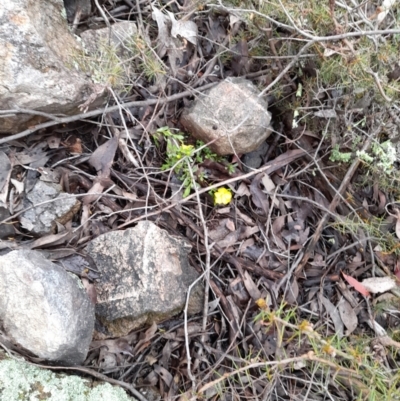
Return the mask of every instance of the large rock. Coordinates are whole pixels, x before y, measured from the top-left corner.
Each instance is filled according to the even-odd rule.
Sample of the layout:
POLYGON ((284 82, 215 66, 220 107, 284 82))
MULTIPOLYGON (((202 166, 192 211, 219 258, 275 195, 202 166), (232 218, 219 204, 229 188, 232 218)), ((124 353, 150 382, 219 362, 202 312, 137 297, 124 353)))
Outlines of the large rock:
POLYGON ((44 235, 55 231, 57 221, 63 225, 70 220, 78 211, 80 207, 80 203, 77 198, 70 194, 61 192, 61 186, 53 183, 48 183, 38 180, 30 192, 25 197, 24 206, 27 208, 32 207, 21 215, 20 220, 22 227, 36 235, 44 235))
MULTIPOLYGON (((48 113, 66 114, 70 115, 79 111, 78 106, 84 103, 93 92, 92 85, 83 72, 77 70, 76 55, 83 50, 68 29, 63 2, 63 0, 2 0, 0 6, 0 110, 8 110, 18 108, 37 110, 48 113)), ((16 132, 46 120, 41 116, 36 116, 29 114, 10 114, 4 118, 0 118, 0 132, 16 132)))
POLYGON ((111 32, 108 27, 99 29, 90 29, 83 32, 80 35, 84 44, 85 49, 90 53, 94 55, 105 47, 109 47, 108 51, 112 51, 116 53, 122 53, 122 50, 133 40, 133 36, 137 34, 137 28, 135 23, 130 21, 121 21, 112 25, 111 32))
POLYGON ((94 325, 94 306, 90 301, 84 289, 80 288, 77 279, 58 266, 48 260, 39 251, 23 250, 17 250, 0 257, 0 322, 5 333, 14 341, 40 357, 64 365, 79 365, 85 360, 92 337, 94 325))
MULTIPOLYGON (((124 336, 137 327, 166 319, 182 311, 185 305, 188 286, 198 278, 196 271, 188 264, 188 253, 191 247, 183 240, 170 236, 166 231, 158 228, 154 223, 144 221, 138 223, 137 227, 121 231, 110 232, 96 238, 87 245, 87 253, 93 258, 101 275, 99 280, 96 284, 98 302, 96 306, 96 315, 104 326, 104 330, 96 333, 97 338, 124 336)), ((192 293, 189 305, 189 314, 198 313, 202 308, 203 289, 199 284, 192 293)))
POLYGON ((132 401, 136 399, 128 396, 122 388, 110 385, 109 383, 94 383, 89 380, 76 375, 68 375, 64 373, 54 372, 36 367, 23 362, 7 358, 4 354, 0 354, 0 401, 7 401, 27 400, 32 401, 132 401))
POLYGON ((209 147, 216 153, 220 155, 239 154, 248 153, 258 148, 271 133, 270 126, 271 115, 267 110, 267 103, 262 98, 258 97, 259 91, 251 82, 242 78, 231 78, 223 81, 216 86, 200 95, 194 102, 192 106, 184 111, 180 120, 187 132, 206 143, 214 141, 209 147))

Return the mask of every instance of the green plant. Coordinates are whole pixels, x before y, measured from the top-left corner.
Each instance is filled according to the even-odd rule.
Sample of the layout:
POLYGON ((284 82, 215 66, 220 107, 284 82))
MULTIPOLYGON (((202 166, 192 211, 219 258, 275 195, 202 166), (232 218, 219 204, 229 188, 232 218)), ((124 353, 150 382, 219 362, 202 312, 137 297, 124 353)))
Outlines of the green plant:
POLYGON ((131 51, 131 53, 135 55, 135 59, 137 63, 137 69, 143 73, 148 80, 152 81, 156 81, 161 79, 166 73, 166 68, 163 64, 161 60, 157 55, 154 49, 150 47, 146 40, 140 35, 136 35, 130 41, 127 46, 131 51))
POLYGON ((332 150, 331 153, 330 157, 330 161, 335 162, 340 162, 349 163, 352 158, 353 157, 351 152, 341 152, 339 146, 340 145, 335 145, 332 150))
MULTIPOLYGON (((320 383, 327 381, 335 381, 338 385, 348 389, 357 397, 352 399, 373 401, 377 400, 398 399, 400 394, 399 389, 400 374, 389 369, 378 359, 372 350, 370 343, 371 339, 367 337, 355 335, 341 338, 337 335, 326 335, 326 330, 323 325, 317 328, 309 321, 300 319, 301 311, 296 308, 290 307, 282 303, 278 306, 277 310, 271 311, 264 299, 260 299, 256 301, 260 311, 254 321, 261 321, 266 331, 275 331, 277 338, 277 342, 282 359, 278 364, 269 368, 268 375, 272 377, 274 369, 279 367, 279 372, 284 376, 286 372, 290 372, 292 359, 285 356, 282 352, 284 346, 297 340, 298 345, 302 350, 302 354, 297 358, 302 360, 301 365, 316 373, 315 377, 319 377, 320 383)), ((319 384, 317 381, 313 384, 318 388, 319 384)))
POLYGON ((335 145, 331 151, 330 160, 333 162, 342 162, 347 163, 351 161, 354 157, 358 157, 362 161, 374 172, 382 172, 389 174, 392 172, 394 163, 397 159, 396 150, 391 141, 386 141, 381 143, 374 143, 369 152, 364 151, 346 152, 340 151, 339 145, 335 145))
MULTIPOLYGON (((166 140, 166 159, 164 163, 161 167, 162 171, 171 170, 176 174, 182 183, 184 190, 183 197, 187 197, 193 188, 194 190, 200 184, 192 178, 196 176, 198 181, 202 181, 206 179, 204 172, 199 172, 199 164, 207 160, 218 162, 225 160, 211 151, 203 142, 198 140, 195 145, 189 145, 184 143, 185 137, 181 132, 173 132, 171 128, 167 127, 160 127, 153 136, 155 143, 159 148, 162 139, 166 140)), ((231 174, 235 169, 236 166, 228 163, 226 167, 228 173, 231 174)), ((228 199, 226 193, 224 200, 228 199)))
POLYGON ((94 83, 109 86, 115 89, 124 89, 128 90, 128 83, 129 79, 132 74, 126 69, 125 56, 119 54, 118 50, 114 45, 110 44, 105 40, 100 40, 97 47, 96 51, 91 53, 85 50, 80 50, 73 54, 72 53, 71 61, 75 69, 85 71, 88 75, 89 73, 94 83))

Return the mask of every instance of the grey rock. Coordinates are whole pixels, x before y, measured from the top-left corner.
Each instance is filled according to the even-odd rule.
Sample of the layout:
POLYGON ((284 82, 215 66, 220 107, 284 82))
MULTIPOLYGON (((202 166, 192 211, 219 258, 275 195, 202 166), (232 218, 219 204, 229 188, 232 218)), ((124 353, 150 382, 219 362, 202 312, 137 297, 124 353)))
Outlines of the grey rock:
MULTIPOLYGON (((79 68, 76 62, 76 55, 83 51, 78 42, 68 30, 64 7, 63 0, 14 0, 12 1, 0 1, 0 110, 12 110, 17 108, 36 110, 47 113, 65 114, 70 115, 79 112, 79 106, 84 103, 94 91, 93 85, 79 68)), ((11 113, 0 119, 0 132, 10 133, 17 132, 46 120, 46 117, 29 114, 11 113)), ((96 107, 103 101, 99 95, 98 101, 90 106, 96 107)))
POLYGON ((38 180, 30 192, 26 196, 24 207, 27 207, 36 206, 23 213, 20 218, 20 222, 23 228, 37 235, 44 235, 53 232, 56 226, 56 222, 64 224, 71 219, 73 215, 77 213, 80 207, 80 203, 77 198, 70 194, 61 192, 61 187, 56 184, 51 184, 38 180), (37 205, 46 201, 51 201, 39 206, 37 205))
POLYGON ((4 354, 0 354, 0 401, 65 401, 69 400, 74 401, 132 401, 136 399, 128 396, 124 390, 120 387, 113 386, 108 383, 97 383, 93 386, 93 382, 76 375, 68 375, 64 373, 54 372, 36 367, 25 362, 7 358, 4 354))
POLYGON ((48 260, 39 251, 23 250, 17 250, 0 257, 0 319, 4 331, 11 339, 39 357, 65 365, 79 365, 85 360, 92 337, 94 326, 94 306, 90 301, 84 289, 79 287, 77 279, 58 266, 48 260))
POLYGON ((256 169, 260 167, 262 163, 263 159, 269 148, 269 145, 265 142, 263 142, 260 147, 253 151, 244 155, 242 159, 243 165, 244 163, 243 170, 246 173, 252 171, 252 169, 256 169))
MULTIPOLYGON (((96 307, 96 315, 105 327, 105 331, 96 333, 96 338, 102 338, 122 336, 127 334, 132 330, 141 326, 166 319, 182 311, 185 305, 188 286, 198 278, 198 273, 188 264, 188 253, 191 247, 185 241, 171 236, 164 230, 158 228, 154 223, 145 221, 139 222, 136 227, 121 231, 109 232, 98 237, 88 244, 87 251, 94 261, 100 273, 100 278, 96 285, 98 303, 96 307)), ((203 289, 200 282, 191 293, 188 314, 198 313, 202 309, 203 289)))
POLYGON ((272 115, 267 111, 267 104, 262 98, 258 97, 259 91, 251 82, 242 78, 230 78, 223 81, 197 98, 191 107, 185 110, 181 117, 181 123, 190 134, 206 143, 217 140, 209 146, 216 153, 220 155, 239 154, 248 153, 258 148, 264 142, 271 132, 269 127, 272 115))
POLYGON ((137 32, 137 28, 135 23, 130 21, 123 21, 113 24, 111 28, 91 29, 87 30, 81 33, 81 37, 84 44, 85 49, 91 53, 96 53, 103 46, 113 46, 115 52, 123 49, 125 45, 129 44, 129 42, 137 32))

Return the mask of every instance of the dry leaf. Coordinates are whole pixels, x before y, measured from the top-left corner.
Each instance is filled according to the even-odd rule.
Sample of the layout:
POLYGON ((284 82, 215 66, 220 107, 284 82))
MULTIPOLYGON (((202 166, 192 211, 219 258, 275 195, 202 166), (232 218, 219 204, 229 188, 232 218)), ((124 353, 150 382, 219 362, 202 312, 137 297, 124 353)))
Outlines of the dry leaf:
POLYGON ((82 154, 82 140, 74 135, 70 135, 63 144, 67 148, 70 153, 75 154, 82 154))
POLYGON ((226 222, 226 228, 230 231, 232 232, 236 230, 235 225, 232 219, 228 219, 226 222))
POLYGON ((241 243, 241 245, 239 251, 241 254, 245 252, 248 247, 254 246, 255 240, 254 242, 254 238, 250 238, 241 243))
POLYGON ((173 381, 173 377, 170 372, 166 369, 156 364, 154 364, 153 367, 154 371, 159 375, 168 387, 170 387, 173 381))
POLYGON ((352 277, 347 275, 342 272, 342 274, 346 281, 361 294, 367 297, 371 295, 370 294, 367 289, 363 286, 364 285, 352 277))
MULTIPOLYGON (((63 232, 56 234, 52 234, 46 235, 37 239, 30 244, 30 248, 33 249, 41 247, 48 246, 52 245, 53 246, 64 242, 68 236, 73 236, 72 233, 67 231, 68 232, 63 232)), ((21 222, 22 226, 24 222, 21 222)))
POLYGON ((237 208, 235 211, 235 212, 239 218, 240 218, 247 224, 253 226, 255 225, 255 223, 247 214, 243 213, 237 208))
POLYGON ((263 184, 266 191, 269 192, 273 192, 276 187, 273 181, 268 174, 264 174, 261 180, 262 184, 263 184))
POLYGON ((290 282, 284 295, 285 296, 285 300, 289 305, 293 305, 297 304, 297 298, 299 294, 299 287, 296 279, 295 278, 290 281, 290 282))
POLYGON ((230 211, 231 207, 229 205, 228 207, 220 208, 215 211, 218 214, 228 214, 230 211))
POLYGON ((98 199, 101 195, 104 189, 104 186, 102 182, 96 179, 92 187, 88 190, 86 195, 88 195, 83 198, 82 204, 83 202, 83 205, 88 205, 98 199))
POLYGON ((238 188, 235 192, 236 196, 250 196, 251 194, 248 187, 245 183, 241 182, 238 188))
POLYGON ((119 137, 115 136, 97 148, 91 156, 89 160, 89 164, 95 168, 99 176, 105 177, 109 177, 111 167, 113 163, 114 156, 118 146, 118 138, 119 137))
POLYGON ((260 209, 264 211, 264 215, 268 217, 269 207, 269 197, 260 189, 259 185, 264 174, 260 173, 262 174, 259 174, 254 177, 250 187, 250 191, 252 195, 252 200, 255 205, 260 209))
POLYGON ((157 42, 158 44, 157 49, 157 53, 161 59, 163 57, 168 53, 171 71, 175 74, 177 70, 177 60, 181 62, 183 55, 183 49, 179 40, 171 36, 171 21, 170 17, 164 14, 157 8, 153 6, 153 13, 152 15, 157 24, 158 30, 157 42))
POLYGON ((131 200, 137 200, 138 198, 136 194, 131 192, 128 192, 124 190, 122 190, 122 193, 125 198, 131 200))
POLYGON ((389 13, 392 6, 394 6, 397 2, 397 0, 384 0, 381 6, 377 8, 377 13, 376 17, 377 21, 377 25, 379 25, 385 18, 389 13))
POLYGON ((363 279, 362 284, 366 290, 373 294, 386 292, 396 287, 397 285, 395 280, 388 276, 384 277, 378 277, 363 279))
POLYGON ((243 280, 243 282, 249 294, 254 301, 261 298, 261 293, 258 289, 257 286, 252 279, 250 275, 246 270, 244 273, 243 280))
POLYGON ((185 39, 191 43, 196 46, 197 44, 197 35, 198 29, 196 23, 193 21, 188 21, 183 19, 179 20, 176 20, 174 14, 168 11, 167 12, 172 23, 171 32, 171 36, 177 39, 181 37, 185 39))
POLYGON ((11 182, 14 186, 17 192, 17 193, 21 194, 24 190, 24 183, 15 179, 11 178, 11 182))
POLYGON ((335 327, 336 334, 337 334, 340 339, 343 336, 344 328, 343 322, 341 318, 338 310, 331 302, 331 301, 321 295, 320 294, 320 299, 325 308, 327 312, 330 316, 332 320, 335 327))
POLYGON ((343 298, 342 297, 338 304, 338 308, 341 319, 344 325, 347 329, 346 335, 349 335, 357 328, 358 322, 357 316, 354 310, 348 301, 347 301, 343 298))
POLYGON ((324 53, 324 57, 329 57, 333 55, 338 53, 338 52, 332 49, 326 48, 325 47, 324 53))

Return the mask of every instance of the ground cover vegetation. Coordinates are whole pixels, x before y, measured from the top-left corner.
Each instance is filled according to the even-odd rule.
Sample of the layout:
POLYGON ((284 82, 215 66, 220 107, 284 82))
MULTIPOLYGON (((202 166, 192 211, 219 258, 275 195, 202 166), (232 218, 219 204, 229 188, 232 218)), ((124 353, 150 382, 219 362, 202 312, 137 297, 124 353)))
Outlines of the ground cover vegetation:
MULTIPOLYGON (((75 231, 64 243, 42 240, 42 247, 56 255, 61 247, 79 251, 92 236, 113 229, 123 229, 148 218, 172 234, 186 238, 193 246, 191 262, 202 276, 207 295, 203 316, 187 318, 186 314, 109 342, 107 351, 94 347, 83 370, 146 390, 144 400, 156 389, 164 400, 400 400, 400 372, 399 291, 396 284, 381 294, 360 283, 367 279, 396 281, 400 270, 399 154, 400 100, 400 6, 396 1, 326 0, 231 0, 158 2, 110 0, 99 4, 103 12, 96 11, 79 29, 101 22, 105 11, 109 20, 135 20, 139 30, 126 48, 129 57, 121 58, 104 50, 99 52, 102 62, 82 61, 109 94, 109 108, 63 119, 64 125, 43 129, 23 139, 4 138, 0 141, 15 147, 39 148, 50 155, 46 168, 60 168, 67 184, 66 190, 83 198, 96 182, 96 173, 87 161, 90 155, 105 142, 117 137, 119 146, 114 153, 98 155, 112 164, 102 182, 104 192, 84 204, 83 214, 75 216, 68 229, 75 231), (269 103, 274 129, 260 169, 247 171, 240 155, 220 158, 178 126, 180 113, 204 88, 228 76, 243 76, 255 83, 269 103), (194 21, 198 34, 193 40, 193 25, 175 38, 161 22, 172 27, 178 21, 194 21), (47 144, 56 136, 63 136, 59 148, 48 149, 47 144)), ((22 228, 16 239, 19 244, 30 243, 22 228)), ((27 173, 22 167, 13 173, 17 180, 24 180, 27 173)))

